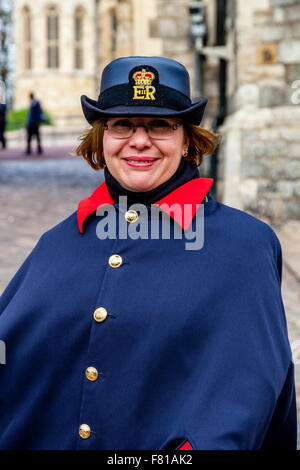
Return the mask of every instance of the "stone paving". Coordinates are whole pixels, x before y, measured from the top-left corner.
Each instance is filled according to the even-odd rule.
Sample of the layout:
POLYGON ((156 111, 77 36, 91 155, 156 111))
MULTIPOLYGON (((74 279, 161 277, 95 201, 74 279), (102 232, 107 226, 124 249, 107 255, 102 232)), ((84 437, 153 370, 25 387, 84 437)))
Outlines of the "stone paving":
MULTIPOLYGON (((0 152, 0 295, 17 270, 44 232, 55 225, 76 210, 78 202, 89 195, 103 180, 103 171, 97 172, 91 169, 86 162, 78 157, 69 156, 74 149, 70 147, 45 150, 43 157, 33 156, 24 158, 22 151, 9 152, 5 155, 0 152)), ((285 260, 285 252, 289 254, 289 242, 286 234, 281 238, 281 232, 276 232, 282 244, 284 265, 283 266, 282 294, 285 307, 290 341, 291 345, 300 340, 300 279, 285 260)), ((300 429, 300 341, 298 349, 294 354, 298 354, 295 366, 297 402, 298 406, 298 421, 300 429)), ((300 252, 300 243, 292 247, 292 252, 295 253, 295 246, 299 247, 298 256, 300 252)), ((300 448, 300 432, 297 446, 300 448)))

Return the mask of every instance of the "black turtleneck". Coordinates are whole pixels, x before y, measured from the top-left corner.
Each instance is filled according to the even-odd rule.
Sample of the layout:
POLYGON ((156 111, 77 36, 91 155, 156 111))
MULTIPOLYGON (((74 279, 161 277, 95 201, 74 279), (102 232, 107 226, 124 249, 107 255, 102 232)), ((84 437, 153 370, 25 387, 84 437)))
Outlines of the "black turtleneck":
POLYGON ((115 203, 117 203, 120 196, 127 196, 128 207, 136 203, 141 203, 146 205, 150 205, 156 202, 185 183, 200 176, 199 171, 196 165, 183 159, 182 159, 175 173, 165 182, 151 190, 142 192, 137 192, 128 190, 121 186, 119 182, 113 177, 106 166, 104 170, 105 179, 108 191, 115 203))

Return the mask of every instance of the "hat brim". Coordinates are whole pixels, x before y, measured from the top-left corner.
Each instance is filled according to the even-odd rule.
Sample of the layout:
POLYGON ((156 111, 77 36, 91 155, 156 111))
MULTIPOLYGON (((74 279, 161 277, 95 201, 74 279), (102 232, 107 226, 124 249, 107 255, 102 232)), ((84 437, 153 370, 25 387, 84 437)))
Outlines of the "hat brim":
POLYGON ((204 98, 188 107, 183 110, 177 111, 173 109, 151 106, 128 106, 122 105, 111 107, 107 109, 102 109, 97 106, 97 101, 91 99, 84 95, 81 98, 81 102, 83 113, 87 121, 91 124, 98 119, 103 117, 126 116, 149 116, 174 117, 181 117, 193 124, 199 125, 201 122, 208 99, 204 98))

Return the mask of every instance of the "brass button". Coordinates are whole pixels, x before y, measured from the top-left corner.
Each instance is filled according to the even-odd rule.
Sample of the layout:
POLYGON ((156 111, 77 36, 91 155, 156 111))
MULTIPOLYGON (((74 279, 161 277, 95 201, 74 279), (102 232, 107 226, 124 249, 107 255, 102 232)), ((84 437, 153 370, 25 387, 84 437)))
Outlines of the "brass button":
POLYGON ((92 367, 88 367, 86 370, 86 376, 88 380, 93 381, 97 380, 98 376, 98 372, 96 368, 92 367))
POLYGON ((109 265, 113 268, 118 268, 122 263, 122 259, 120 255, 114 254, 115 255, 110 256, 109 261, 109 265))
POLYGON ((94 312, 94 317, 95 321, 99 322, 103 322, 106 319, 107 315, 107 310, 103 307, 98 307, 94 312))
POLYGON ((86 424, 81 424, 79 428, 79 434, 81 438, 86 439, 90 437, 91 431, 90 427, 86 424))
POLYGON ((125 218, 127 222, 131 223, 135 222, 138 218, 138 213, 134 210, 128 210, 125 214, 125 218))

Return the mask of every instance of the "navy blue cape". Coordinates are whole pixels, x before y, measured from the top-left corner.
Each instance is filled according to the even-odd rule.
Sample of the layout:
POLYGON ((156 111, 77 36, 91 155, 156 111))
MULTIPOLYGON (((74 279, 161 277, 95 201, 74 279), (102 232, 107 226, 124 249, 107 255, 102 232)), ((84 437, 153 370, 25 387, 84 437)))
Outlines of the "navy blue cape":
MULTIPOLYGON (((185 250, 185 232, 182 239, 98 239, 97 225, 101 219, 85 201, 78 211, 44 234, 0 297, 0 339, 6 343, 6 365, 0 365, 0 449, 177 449, 182 447, 196 449, 295 449, 297 436, 294 372, 281 293, 282 254, 277 236, 268 225, 246 213, 218 202, 210 196, 204 200, 207 187, 199 201, 204 212, 204 246, 197 250, 185 250), (108 260, 113 253, 122 256, 122 264, 117 268, 110 267, 108 260), (106 308, 107 316, 103 322, 95 321, 94 312, 100 306, 106 308), (92 381, 85 376, 88 366, 98 370, 98 378, 92 381), (78 428, 83 424, 89 425, 90 435, 82 439, 78 428)), ((117 215, 122 208, 114 204, 117 215)), ((171 226, 177 223, 170 217, 171 226)))

